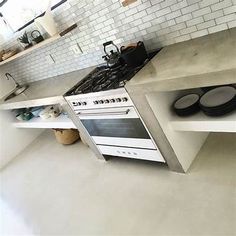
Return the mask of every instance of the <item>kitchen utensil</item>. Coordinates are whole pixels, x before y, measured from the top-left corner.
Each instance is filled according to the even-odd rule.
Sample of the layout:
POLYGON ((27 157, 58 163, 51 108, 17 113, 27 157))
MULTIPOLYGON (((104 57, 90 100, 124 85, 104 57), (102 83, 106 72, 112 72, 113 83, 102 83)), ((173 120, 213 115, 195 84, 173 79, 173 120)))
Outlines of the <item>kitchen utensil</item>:
POLYGON ((44 39, 40 32, 37 30, 35 30, 31 32, 31 35, 32 39, 35 43, 39 43, 43 41, 44 39))
POLYGON ((39 17, 34 20, 35 24, 39 27, 42 26, 50 36, 53 36, 58 33, 56 25, 51 11, 51 2, 50 0, 47 9, 45 13, 42 17, 39 17))
POLYGON ((177 99, 172 105, 175 113, 180 116, 188 116, 194 114, 200 110, 199 103, 200 96, 197 94, 193 93, 191 94, 185 95, 177 99))
POLYGON ((202 95, 200 99, 200 107, 205 114, 209 116, 219 116, 224 115, 235 110, 236 108, 236 89, 232 86, 222 86, 211 90, 202 95))
POLYGON ((102 57, 107 63, 108 66, 111 67, 115 67, 121 64, 123 64, 123 60, 122 60, 118 46, 117 46, 112 42, 114 41, 109 41, 103 44, 104 48, 104 51, 106 55, 102 57), (115 48, 115 52, 114 50, 110 50, 110 55, 107 50, 108 46, 113 46, 115 48))
POLYGON ((121 56, 125 62, 129 67, 137 67, 142 65, 148 57, 148 55, 145 46, 143 42, 139 41, 136 45, 133 44, 126 47, 124 46, 122 46, 120 50, 121 52, 121 56))

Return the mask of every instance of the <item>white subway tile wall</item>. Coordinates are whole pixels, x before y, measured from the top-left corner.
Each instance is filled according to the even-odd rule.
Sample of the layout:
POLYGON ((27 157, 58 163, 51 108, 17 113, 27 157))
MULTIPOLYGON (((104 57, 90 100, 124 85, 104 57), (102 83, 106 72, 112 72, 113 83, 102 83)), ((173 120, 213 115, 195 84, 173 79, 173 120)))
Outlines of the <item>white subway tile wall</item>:
MULTIPOLYGON (((148 50, 206 35, 212 33, 231 28, 236 26, 236 0, 139 0, 135 3, 127 7, 122 7, 121 0, 68 0, 67 2, 54 11, 54 16, 60 30, 62 30, 74 23, 78 23, 78 28, 54 43, 52 43, 21 58, 0 67, 0 74, 2 77, 5 72, 10 72, 16 77, 19 82, 29 82, 43 79, 91 66, 99 64, 103 62, 102 55, 104 54, 102 44, 108 40, 112 40, 120 46, 129 42, 144 41, 148 50), (84 53, 76 56, 70 48, 78 43, 84 53), (49 54, 55 60, 55 64, 49 64, 46 59, 49 54)), ((17 45, 16 38, 24 32, 20 32, 11 39, 6 42, 0 42, 0 48, 12 48, 17 45)), ((34 29, 33 25, 27 31, 34 29)))

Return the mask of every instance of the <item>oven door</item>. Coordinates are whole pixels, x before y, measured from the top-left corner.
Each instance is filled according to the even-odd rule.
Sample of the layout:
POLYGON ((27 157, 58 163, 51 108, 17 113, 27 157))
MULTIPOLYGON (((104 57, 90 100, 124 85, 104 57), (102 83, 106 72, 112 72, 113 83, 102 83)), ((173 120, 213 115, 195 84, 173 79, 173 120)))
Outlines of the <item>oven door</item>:
POLYGON ((154 144, 148 132, 143 123, 139 117, 134 107, 128 106, 130 107, 118 107, 114 108, 98 109, 82 110, 76 111, 77 116, 78 116, 90 135, 94 140, 97 145, 119 146, 124 147, 132 147, 148 149, 157 149, 154 144))

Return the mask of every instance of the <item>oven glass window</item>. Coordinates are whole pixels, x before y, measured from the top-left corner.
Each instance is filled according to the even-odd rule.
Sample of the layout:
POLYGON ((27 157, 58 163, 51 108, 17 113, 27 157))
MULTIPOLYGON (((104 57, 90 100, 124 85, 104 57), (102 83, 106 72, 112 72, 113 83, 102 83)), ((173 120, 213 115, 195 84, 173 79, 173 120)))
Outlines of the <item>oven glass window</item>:
POLYGON ((81 120, 83 124, 91 136, 115 137, 124 138, 133 138, 150 139, 150 137, 145 128, 141 120, 137 118, 131 118, 133 119, 128 118, 130 119, 97 119, 81 120))

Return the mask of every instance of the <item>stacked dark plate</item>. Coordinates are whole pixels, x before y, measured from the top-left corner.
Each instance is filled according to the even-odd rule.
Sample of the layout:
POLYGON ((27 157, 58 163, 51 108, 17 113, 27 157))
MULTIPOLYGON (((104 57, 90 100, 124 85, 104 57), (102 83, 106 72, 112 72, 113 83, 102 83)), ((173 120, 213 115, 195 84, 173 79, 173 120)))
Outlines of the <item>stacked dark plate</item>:
POLYGON ((185 95, 177 99, 173 104, 173 108, 176 114, 180 116, 189 116, 198 112, 199 111, 200 111, 199 103, 200 97, 198 94, 193 93, 191 94, 185 95))
POLYGON ((232 86, 221 86, 212 89, 203 94, 201 97, 197 94, 189 94, 182 97, 176 100, 173 104, 173 108, 176 114, 180 116, 188 116, 193 114, 201 110, 208 116, 222 116, 228 113, 233 112, 236 108, 236 88, 232 86))
POLYGON ((206 115, 211 116, 221 116, 234 111, 236 107, 236 89, 232 86, 222 86, 213 89, 205 93, 200 99, 199 104, 201 109, 206 115))

